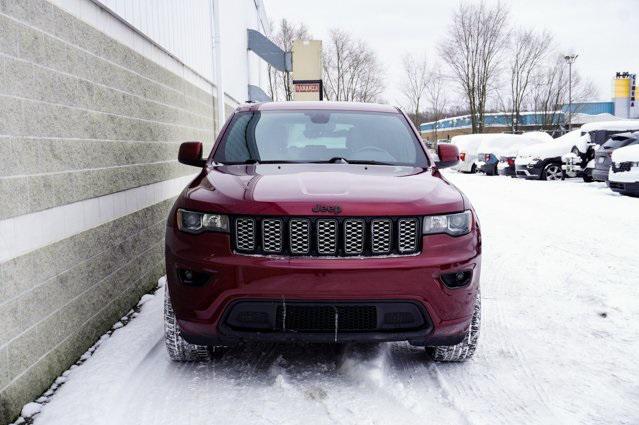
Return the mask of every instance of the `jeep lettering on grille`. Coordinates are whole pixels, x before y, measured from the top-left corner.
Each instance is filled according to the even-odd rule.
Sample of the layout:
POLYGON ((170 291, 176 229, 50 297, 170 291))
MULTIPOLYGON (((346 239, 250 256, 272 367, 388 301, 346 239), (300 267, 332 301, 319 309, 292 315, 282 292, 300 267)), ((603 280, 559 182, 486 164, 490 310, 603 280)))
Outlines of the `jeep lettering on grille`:
POLYGON ((321 213, 326 212, 330 213, 337 214, 341 213, 342 211, 341 207, 338 205, 322 205, 318 204, 313 207, 312 211, 316 213, 321 213))

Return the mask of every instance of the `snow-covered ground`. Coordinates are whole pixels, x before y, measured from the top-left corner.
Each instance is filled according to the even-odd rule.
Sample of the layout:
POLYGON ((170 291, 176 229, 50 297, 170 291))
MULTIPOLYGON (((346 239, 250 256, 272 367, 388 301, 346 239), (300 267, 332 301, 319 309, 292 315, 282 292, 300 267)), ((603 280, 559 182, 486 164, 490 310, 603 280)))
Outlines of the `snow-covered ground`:
MULTIPOLYGON (((147 299, 136 318, 104 340, 91 357, 65 375, 64 382, 34 418, 36 425, 189 424, 524 424, 639 424, 639 200, 613 194, 602 184, 573 181, 542 182, 449 173, 448 178, 468 194, 477 209, 483 228, 484 245, 482 285, 483 321, 479 347, 474 359, 464 364, 433 364, 422 350, 403 343, 357 346, 255 344, 231 349, 211 364, 178 364, 170 362, 163 346, 162 313, 162 291, 147 299)), ((40 407, 31 405, 27 410, 37 413, 40 407)))

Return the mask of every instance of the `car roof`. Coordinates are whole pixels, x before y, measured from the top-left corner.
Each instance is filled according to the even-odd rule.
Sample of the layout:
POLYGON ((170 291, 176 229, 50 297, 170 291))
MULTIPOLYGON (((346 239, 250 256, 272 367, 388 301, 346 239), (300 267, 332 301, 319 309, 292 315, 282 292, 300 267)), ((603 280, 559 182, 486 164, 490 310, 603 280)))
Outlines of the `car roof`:
POLYGON ((237 111, 283 111, 306 110, 330 110, 349 111, 376 112, 397 113, 399 109, 394 106, 374 103, 348 102, 322 101, 288 101, 286 102, 275 102, 253 103, 244 104, 237 108, 237 111))

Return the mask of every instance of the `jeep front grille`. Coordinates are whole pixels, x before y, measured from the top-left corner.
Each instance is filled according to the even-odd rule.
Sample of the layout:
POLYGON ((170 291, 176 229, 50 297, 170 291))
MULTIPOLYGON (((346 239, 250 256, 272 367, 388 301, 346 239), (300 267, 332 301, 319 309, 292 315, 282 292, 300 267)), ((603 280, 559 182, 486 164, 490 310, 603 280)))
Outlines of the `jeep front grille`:
POLYGON ((236 221, 235 243, 238 250, 245 251, 251 251, 255 249, 255 220, 251 218, 238 218, 236 221))
POLYGON ((266 255, 331 256, 366 256, 409 255, 420 251, 421 230, 420 219, 412 217, 338 217, 334 218, 320 217, 242 217, 233 218, 232 240, 235 250, 240 253, 266 255))
POLYGON ((415 219, 399 219, 399 232, 398 241, 399 249, 400 253, 404 253, 413 252, 417 249, 417 233, 418 221, 415 219))

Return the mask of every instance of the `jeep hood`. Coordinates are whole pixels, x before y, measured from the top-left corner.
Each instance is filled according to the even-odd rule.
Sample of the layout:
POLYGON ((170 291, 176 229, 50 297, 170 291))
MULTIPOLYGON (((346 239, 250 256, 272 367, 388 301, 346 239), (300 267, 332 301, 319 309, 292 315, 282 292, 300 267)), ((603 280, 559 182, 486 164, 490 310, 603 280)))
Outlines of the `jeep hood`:
POLYGON ((205 211, 216 210, 223 212, 239 214, 267 214, 310 215, 315 205, 340 206, 343 215, 363 216, 368 215, 426 215, 464 210, 464 200, 459 190, 443 178, 437 170, 411 167, 343 164, 262 164, 258 165, 239 165, 215 166, 200 174, 185 192, 185 201, 189 207, 205 211))

